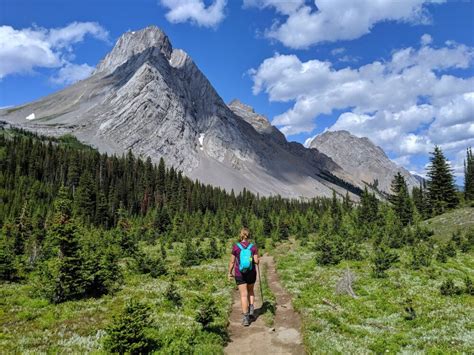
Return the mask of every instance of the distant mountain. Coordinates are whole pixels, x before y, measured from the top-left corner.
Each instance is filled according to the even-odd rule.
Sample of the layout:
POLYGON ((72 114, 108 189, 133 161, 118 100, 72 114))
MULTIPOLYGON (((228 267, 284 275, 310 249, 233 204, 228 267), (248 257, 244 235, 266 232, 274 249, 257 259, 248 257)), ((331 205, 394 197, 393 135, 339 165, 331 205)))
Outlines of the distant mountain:
POLYGON ((391 192, 390 186, 394 176, 398 171, 404 176, 410 189, 414 186, 419 186, 419 181, 405 169, 397 165, 389 159, 382 149, 374 144, 367 138, 360 138, 353 135, 346 131, 327 131, 320 135, 316 136, 310 144, 310 147, 314 148, 331 158, 337 164, 348 174, 352 176, 352 181, 359 186, 367 185, 374 187, 380 191, 387 193, 391 192))
POLYGON ((139 31, 126 33, 121 36, 112 50, 99 64, 90 77, 49 96, 21 106, 0 110, 0 119, 29 130, 48 135, 74 134, 81 141, 97 147, 100 151, 121 154, 129 150, 141 156, 149 156, 156 162, 161 158, 190 177, 228 189, 241 190, 245 188, 264 195, 277 194, 287 197, 331 196, 333 189, 342 194, 349 185, 350 176, 330 158, 316 149, 306 149, 300 144, 286 141, 285 137, 262 116, 254 112, 252 108, 236 101, 226 105, 207 79, 189 56, 182 50, 173 48, 166 34, 156 27, 151 26, 139 31))

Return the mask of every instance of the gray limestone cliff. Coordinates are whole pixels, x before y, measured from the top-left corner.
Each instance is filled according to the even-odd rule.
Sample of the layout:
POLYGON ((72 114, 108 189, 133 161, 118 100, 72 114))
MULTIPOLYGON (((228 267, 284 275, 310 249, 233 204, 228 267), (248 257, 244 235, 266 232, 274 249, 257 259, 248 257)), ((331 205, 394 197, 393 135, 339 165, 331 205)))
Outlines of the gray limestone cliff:
POLYGON ((353 135, 346 131, 326 131, 323 134, 316 136, 310 144, 310 147, 316 148, 322 153, 332 158, 342 169, 353 177, 353 180, 357 180, 361 183, 374 184, 374 180, 378 182, 378 189, 387 193, 391 193, 391 182, 394 176, 399 172, 404 176, 410 189, 414 186, 419 186, 418 180, 405 169, 400 167, 390 160, 382 149, 374 144, 366 137, 360 138, 353 135))
POLYGON ((16 126, 43 134, 56 136, 71 132, 83 142, 92 145, 102 152, 122 154, 130 150, 141 157, 151 157, 156 163, 162 156, 168 165, 172 165, 188 176, 216 186, 239 191, 244 188, 263 195, 279 195, 287 197, 302 197, 331 196, 333 190, 345 195, 346 182, 357 185, 357 181, 336 161, 317 148, 308 149, 295 142, 288 142, 282 133, 263 116, 257 113, 250 107, 238 101, 226 105, 205 76, 187 53, 179 49, 174 49, 165 33, 156 27, 151 26, 139 31, 127 32, 120 37, 111 52, 99 63, 91 76, 51 95, 21 106, 0 110, 0 119, 16 126))

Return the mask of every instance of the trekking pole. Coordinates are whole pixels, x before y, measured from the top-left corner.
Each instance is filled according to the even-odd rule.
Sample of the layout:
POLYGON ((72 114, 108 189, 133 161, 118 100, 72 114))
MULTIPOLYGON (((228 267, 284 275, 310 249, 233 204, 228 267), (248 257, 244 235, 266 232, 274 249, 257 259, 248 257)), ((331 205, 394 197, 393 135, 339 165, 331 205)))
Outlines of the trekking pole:
POLYGON ((261 298, 262 306, 263 308, 264 301, 262 285, 261 279, 261 275, 259 267, 259 264, 257 264, 258 273, 260 289, 261 293, 261 298))

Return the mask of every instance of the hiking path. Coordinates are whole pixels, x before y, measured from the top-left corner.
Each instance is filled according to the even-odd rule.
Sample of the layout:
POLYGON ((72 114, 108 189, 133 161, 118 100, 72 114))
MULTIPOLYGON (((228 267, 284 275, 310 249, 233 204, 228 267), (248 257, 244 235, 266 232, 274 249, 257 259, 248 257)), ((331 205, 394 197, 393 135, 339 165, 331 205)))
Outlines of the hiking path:
POLYGON ((266 274, 267 282, 276 299, 276 308, 273 325, 267 326, 262 316, 262 305, 259 280, 255 283, 255 306, 256 320, 252 322, 250 326, 246 327, 241 325, 242 315, 239 293, 237 289, 233 293, 233 303, 229 326, 230 340, 228 344, 224 350, 226 354, 305 354, 301 337, 301 320, 299 315, 293 308, 290 295, 280 284, 276 271, 273 257, 266 254, 260 258, 260 269, 262 274, 266 268, 266 274))

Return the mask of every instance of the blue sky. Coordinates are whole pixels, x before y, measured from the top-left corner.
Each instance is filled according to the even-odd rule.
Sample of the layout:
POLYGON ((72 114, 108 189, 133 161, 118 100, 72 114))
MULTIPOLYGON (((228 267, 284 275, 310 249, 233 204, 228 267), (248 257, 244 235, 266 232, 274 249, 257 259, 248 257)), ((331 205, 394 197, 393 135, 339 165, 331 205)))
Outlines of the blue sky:
POLYGON ((474 144, 474 75, 473 58, 474 36, 474 3, 470 1, 432 1, 424 0, 380 1, 375 6, 373 1, 325 0, 306 1, 252 0, 128 0, 87 1, 76 2, 60 0, 0 0, 0 107, 21 104, 49 94, 86 75, 109 50, 123 32, 155 24, 167 33, 174 47, 188 52, 226 102, 238 98, 267 116, 292 140, 302 142, 327 129, 346 129, 359 136, 368 136, 400 164, 422 174, 429 150, 438 143, 445 150, 457 173, 461 174, 465 148, 474 144), (51 56, 47 59, 33 50, 33 45, 46 50, 51 56))

